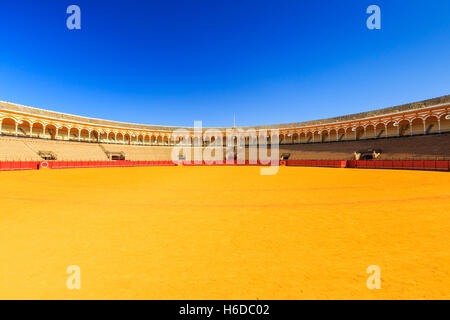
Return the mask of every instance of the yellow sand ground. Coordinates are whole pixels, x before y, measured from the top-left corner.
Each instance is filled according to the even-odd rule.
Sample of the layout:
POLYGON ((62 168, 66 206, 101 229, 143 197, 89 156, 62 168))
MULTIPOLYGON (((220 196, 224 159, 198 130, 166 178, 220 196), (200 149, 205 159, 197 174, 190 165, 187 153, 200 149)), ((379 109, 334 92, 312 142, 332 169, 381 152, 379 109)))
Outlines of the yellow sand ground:
POLYGON ((281 168, 276 176, 260 176, 257 167, 151 167, 142 168, 81 169, 16 172, 0 172, 0 298, 87 299, 121 298, 126 299, 309 299, 450 298, 450 174, 435 172, 310 168, 281 168), (68 290, 66 286, 68 265, 78 265, 81 269, 81 290, 68 290), (381 290, 369 290, 366 285, 368 265, 378 265, 381 269, 381 290))

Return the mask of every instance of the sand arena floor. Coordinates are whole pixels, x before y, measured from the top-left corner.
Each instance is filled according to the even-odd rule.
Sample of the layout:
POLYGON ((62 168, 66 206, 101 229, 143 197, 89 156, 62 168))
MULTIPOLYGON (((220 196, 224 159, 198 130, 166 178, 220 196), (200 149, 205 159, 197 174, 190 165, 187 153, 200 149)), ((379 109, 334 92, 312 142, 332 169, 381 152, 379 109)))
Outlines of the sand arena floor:
POLYGON ((19 172, 0 172, 0 298, 89 299, 119 298, 128 299, 253 299, 430 298, 450 298, 450 174, 435 172, 314 168, 281 168, 276 176, 260 176, 257 167, 151 167, 145 168, 72 169, 19 172), (368 265, 378 265, 381 270, 381 290, 369 290, 366 285, 368 265), (68 265, 78 265, 81 269, 81 290, 67 290, 68 265))

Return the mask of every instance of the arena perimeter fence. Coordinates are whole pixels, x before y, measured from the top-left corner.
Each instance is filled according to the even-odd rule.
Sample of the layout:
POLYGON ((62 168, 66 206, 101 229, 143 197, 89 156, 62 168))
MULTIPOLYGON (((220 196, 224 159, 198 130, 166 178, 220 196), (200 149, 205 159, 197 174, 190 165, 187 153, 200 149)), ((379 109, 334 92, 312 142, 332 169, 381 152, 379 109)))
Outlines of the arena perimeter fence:
MULTIPOLYGON (((290 166, 313 167, 353 168, 384 169, 430 170, 433 171, 450 171, 450 161, 444 160, 341 160, 288 160, 286 161, 280 161, 280 165, 290 166)), ((171 161, 137 161, 120 160, 116 161, 0 161, 0 171, 23 170, 56 169, 83 168, 116 167, 136 167, 159 166, 177 166, 171 161)), ((251 165, 255 166, 270 165, 261 162, 253 163, 247 161, 243 164, 236 161, 228 162, 206 162, 208 161, 194 162, 184 161, 182 165, 189 166, 206 166, 210 165, 233 166, 247 166, 251 165)))

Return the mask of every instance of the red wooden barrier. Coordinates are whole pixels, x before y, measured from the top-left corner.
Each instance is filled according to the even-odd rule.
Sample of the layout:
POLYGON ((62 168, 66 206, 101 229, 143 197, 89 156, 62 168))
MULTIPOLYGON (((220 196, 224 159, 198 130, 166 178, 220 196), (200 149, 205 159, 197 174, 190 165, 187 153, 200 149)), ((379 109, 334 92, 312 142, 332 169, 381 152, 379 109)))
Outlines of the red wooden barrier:
MULTIPOLYGON (((450 161, 444 160, 437 161, 407 160, 402 161, 398 160, 331 160, 286 160, 288 161, 280 162, 281 166, 284 162, 286 166, 303 166, 324 167, 347 168, 373 168, 396 169, 429 170, 450 171, 450 161)), ((76 168, 116 167, 131 167, 154 166, 176 166, 172 161, 134 161, 120 160, 118 161, 25 161, 0 161, 0 171, 13 170, 32 170, 48 168, 51 169, 76 168)), ((228 162, 205 161, 199 162, 187 161, 183 161, 182 164, 188 166, 228 165, 270 165, 257 160, 257 163, 250 163, 248 160, 241 164, 236 161, 228 162)))
POLYGON ((359 160, 335 161, 313 160, 290 160, 286 161, 286 166, 304 166, 313 167, 317 166, 321 167, 352 168, 367 168, 399 169, 422 170, 429 170, 450 171, 450 161, 433 161, 411 160, 359 160))
POLYGON ((436 161, 436 170, 439 170, 450 171, 450 161, 436 161))

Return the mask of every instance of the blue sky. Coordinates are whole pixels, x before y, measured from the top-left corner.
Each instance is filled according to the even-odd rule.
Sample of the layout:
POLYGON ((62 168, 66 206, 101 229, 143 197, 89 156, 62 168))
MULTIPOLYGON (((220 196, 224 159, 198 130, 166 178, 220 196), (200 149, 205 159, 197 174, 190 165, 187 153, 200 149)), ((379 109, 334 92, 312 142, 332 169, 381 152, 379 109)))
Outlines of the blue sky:
POLYGON ((319 0, 271 1, 225 0, 132 0, 122 1, 4 0, 0 4, 0 100, 8 101, 63 112, 113 120, 161 125, 193 125, 194 120, 202 120, 204 126, 230 126, 236 113, 237 125, 260 125, 312 120, 370 110, 450 94, 450 0, 411 1, 319 0), (80 5, 82 15, 82 29, 74 31, 66 29, 66 7, 72 4, 80 5), (368 30, 366 26, 366 8, 373 3, 381 7, 382 30, 368 30))

